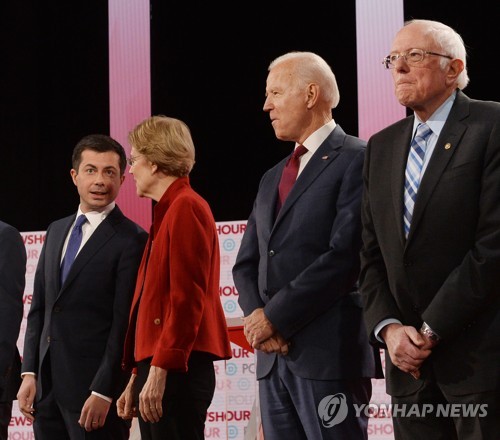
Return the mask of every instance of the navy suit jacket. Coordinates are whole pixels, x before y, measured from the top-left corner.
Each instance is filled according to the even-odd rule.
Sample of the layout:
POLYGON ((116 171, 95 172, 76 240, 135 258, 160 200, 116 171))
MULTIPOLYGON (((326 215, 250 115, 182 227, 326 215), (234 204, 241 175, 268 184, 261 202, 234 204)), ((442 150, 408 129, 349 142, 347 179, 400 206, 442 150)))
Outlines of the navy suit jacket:
POLYGON ((25 284, 26 263, 27 259, 25 247, 20 233, 12 226, 0 221, 0 402, 10 402, 15 399, 21 381, 20 376, 21 362, 17 344, 23 313, 23 299, 25 284))
POLYGON ((80 411, 91 390, 114 399, 119 395, 126 379, 121 368, 124 338, 138 268, 148 234, 132 221, 126 218, 117 205, 94 232, 79 252, 63 285, 60 282, 60 262, 65 239, 75 219, 75 215, 53 222, 48 228, 35 276, 33 298, 29 314, 24 347, 22 372, 37 372, 37 398, 34 405, 46 393, 42 366, 49 354, 53 380, 52 387, 58 402, 73 411, 80 411))
MULTIPOLYGON (((381 377, 380 352, 369 345, 362 317, 361 299, 357 289, 361 235, 360 211, 362 184, 362 168, 366 142, 345 133, 339 125, 334 130, 313 155, 299 176, 276 218, 275 213, 279 182, 287 157, 266 173, 262 178, 233 269, 233 278, 239 294, 239 303, 246 317, 257 308, 264 307, 265 315, 291 345, 286 360, 291 371, 299 377, 330 380, 381 377)), ((270 372, 277 355, 257 352, 257 379, 263 378, 270 372)))
POLYGON ((407 395, 417 391, 430 376, 449 394, 469 394, 500 388, 500 103, 470 100, 465 94, 459 92, 441 132, 419 188, 408 239, 403 236, 403 192, 405 167, 411 140, 414 116, 403 119, 372 136, 368 143, 364 175, 365 192, 362 215, 364 228, 363 237, 361 288, 365 302, 367 328, 375 345, 382 346, 374 337, 373 331, 378 322, 391 317, 419 329, 424 320, 442 339, 421 369, 421 380, 414 380, 409 374, 401 372, 386 355, 387 388, 390 395, 407 395))

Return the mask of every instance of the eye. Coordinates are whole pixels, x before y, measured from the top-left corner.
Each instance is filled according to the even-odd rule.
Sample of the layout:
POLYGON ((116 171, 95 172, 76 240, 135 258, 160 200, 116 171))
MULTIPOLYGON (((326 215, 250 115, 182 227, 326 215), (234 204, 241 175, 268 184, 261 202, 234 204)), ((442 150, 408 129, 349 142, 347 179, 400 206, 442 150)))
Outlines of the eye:
POLYGON ((115 174, 114 170, 106 170, 105 173, 108 177, 114 177, 116 173, 115 174))
POLYGON ((393 64, 399 59, 400 55, 398 54, 390 54, 387 58, 389 62, 393 64))
POLYGON ((409 51, 407 54, 407 59, 411 62, 416 62, 421 60, 422 58, 422 53, 419 51, 414 49, 414 50, 409 51))
POLYGON ((93 174, 95 173, 95 169, 91 168, 89 168, 85 170, 85 173, 88 174, 93 174))

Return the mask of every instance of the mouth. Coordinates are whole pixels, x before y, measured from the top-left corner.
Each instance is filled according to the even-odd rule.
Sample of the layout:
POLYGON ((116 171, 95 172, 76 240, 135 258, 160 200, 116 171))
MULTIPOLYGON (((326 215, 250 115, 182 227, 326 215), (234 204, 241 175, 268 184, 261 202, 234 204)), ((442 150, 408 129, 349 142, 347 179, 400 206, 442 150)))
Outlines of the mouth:
POLYGON ((101 197, 106 195, 107 193, 108 192, 98 191, 91 191, 90 193, 95 196, 97 197, 101 197))

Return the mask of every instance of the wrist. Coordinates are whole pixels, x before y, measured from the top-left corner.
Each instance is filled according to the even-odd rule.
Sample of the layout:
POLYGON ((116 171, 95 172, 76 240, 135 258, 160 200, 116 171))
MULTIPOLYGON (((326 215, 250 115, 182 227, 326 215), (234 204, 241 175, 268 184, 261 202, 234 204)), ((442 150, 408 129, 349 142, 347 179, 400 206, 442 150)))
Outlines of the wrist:
POLYGON ((431 345, 435 345, 440 342, 441 338, 437 333, 433 331, 431 327, 426 323, 424 322, 421 327, 419 332, 433 344, 431 345))

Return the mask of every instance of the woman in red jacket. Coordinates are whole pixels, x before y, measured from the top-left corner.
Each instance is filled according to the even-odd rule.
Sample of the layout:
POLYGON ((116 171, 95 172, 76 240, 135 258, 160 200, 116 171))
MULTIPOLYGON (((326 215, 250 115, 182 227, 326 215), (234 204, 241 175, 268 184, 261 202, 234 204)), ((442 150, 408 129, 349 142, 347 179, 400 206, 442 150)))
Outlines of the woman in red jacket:
POLYGON ((175 439, 184 440, 204 438, 204 422, 215 391, 215 377, 213 361, 231 358, 229 335, 219 296, 220 257, 217 231, 211 209, 205 200, 191 188, 188 176, 195 162, 195 151, 189 128, 180 120, 163 116, 153 116, 140 123, 128 136, 132 147, 129 162, 139 197, 147 197, 157 202, 154 207, 153 222, 138 274, 125 343, 123 368, 132 372, 130 381, 117 403, 119 415, 124 418, 138 417, 142 440, 175 439))

